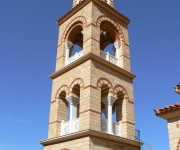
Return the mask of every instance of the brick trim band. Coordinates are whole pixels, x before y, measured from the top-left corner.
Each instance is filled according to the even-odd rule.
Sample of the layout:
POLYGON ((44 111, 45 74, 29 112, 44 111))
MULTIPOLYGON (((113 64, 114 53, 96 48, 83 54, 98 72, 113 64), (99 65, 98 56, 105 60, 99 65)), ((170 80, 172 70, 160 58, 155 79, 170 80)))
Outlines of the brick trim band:
POLYGON ((56 46, 59 47, 63 44, 62 43, 58 45, 56 46))
POLYGON ((84 42, 82 43, 84 43, 91 39, 97 42, 99 42, 99 41, 91 37, 87 38, 89 39, 84 40, 84 42))
POLYGON ((87 109, 89 110, 86 110, 79 113, 81 114, 85 113, 89 111, 99 114, 102 114, 98 112, 91 109, 87 109))
POLYGON ((65 58, 65 56, 63 55, 59 57, 55 60, 57 60, 63 57, 65 58))
POLYGON ((129 47, 129 44, 125 43, 125 45, 129 47))
POLYGON ((90 85, 85 87, 84 88, 84 89, 91 88, 98 90, 97 89, 95 86, 90 85))
POLYGON ((51 100, 51 104, 55 103, 56 101, 57 100, 53 100, 52 102, 51 100))
POLYGON ((52 121, 54 122, 50 122, 49 124, 60 123, 62 122, 60 121, 52 121))
POLYGON ((134 102, 130 101, 128 101, 129 103, 134 104, 134 102))
POLYGON ((126 57, 127 59, 131 59, 130 58, 124 55, 119 56, 122 57, 126 57))
POLYGON ((91 24, 88 24, 86 28, 90 26, 91 25, 95 27, 97 26, 93 23, 89 23, 91 24))
POLYGON ((136 125, 134 123, 127 121, 121 123, 123 124, 128 123, 126 124, 136 125))

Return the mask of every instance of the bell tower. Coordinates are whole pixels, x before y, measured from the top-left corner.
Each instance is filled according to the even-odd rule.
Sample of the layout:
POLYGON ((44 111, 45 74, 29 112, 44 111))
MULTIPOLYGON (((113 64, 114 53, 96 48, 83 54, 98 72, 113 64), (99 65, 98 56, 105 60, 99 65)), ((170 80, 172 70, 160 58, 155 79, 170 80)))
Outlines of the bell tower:
POLYGON ((114 8, 114 0, 73 0, 73 8, 56 21, 60 29, 57 48, 56 67, 55 72, 50 75, 52 82, 52 88, 49 123, 48 139, 40 142, 44 146, 44 150, 137 150, 141 147, 142 143, 136 140, 135 133, 133 82, 135 75, 131 73, 130 64, 130 57, 128 33, 128 26, 130 20, 114 8))

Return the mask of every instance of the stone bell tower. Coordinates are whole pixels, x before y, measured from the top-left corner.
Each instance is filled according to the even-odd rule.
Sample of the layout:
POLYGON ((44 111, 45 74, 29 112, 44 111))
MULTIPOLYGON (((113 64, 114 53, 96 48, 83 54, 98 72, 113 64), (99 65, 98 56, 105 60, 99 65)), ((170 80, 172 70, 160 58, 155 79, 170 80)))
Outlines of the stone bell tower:
POLYGON ((52 88, 50 112, 49 124, 48 139, 40 142, 44 146, 44 150, 139 150, 142 143, 136 140, 135 135, 134 105, 133 88, 133 80, 136 76, 131 73, 130 66, 130 58, 128 34, 128 25, 131 21, 115 9, 113 0, 73 0, 73 8, 60 18, 57 22, 60 29, 57 49, 56 68, 54 73, 50 75, 52 82, 52 88), (112 46, 112 50, 106 49, 110 45, 112 46))

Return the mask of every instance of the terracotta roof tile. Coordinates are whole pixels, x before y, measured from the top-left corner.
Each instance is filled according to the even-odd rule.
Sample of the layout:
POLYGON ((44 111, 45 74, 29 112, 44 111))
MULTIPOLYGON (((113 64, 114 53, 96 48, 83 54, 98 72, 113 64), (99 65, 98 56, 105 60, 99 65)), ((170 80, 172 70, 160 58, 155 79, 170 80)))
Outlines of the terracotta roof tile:
POLYGON ((177 109, 180 109, 180 103, 179 103, 172 105, 164 107, 165 108, 161 108, 154 110, 156 109, 152 109, 155 111, 156 115, 157 116, 162 113, 166 112, 177 109))
MULTIPOLYGON (((85 1, 85 0, 81 1, 80 0, 79 4, 78 4, 71 9, 61 17, 57 20, 57 24, 66 16, 72 11, 75 9, 85 1)), ((123 17, 130 22, 130 19, 129 19, 124 15, 120 13, 120 12, 110 5, 105 2, 101 0, 98 0, 105 4, 114 11, 121 15, 123 17)))

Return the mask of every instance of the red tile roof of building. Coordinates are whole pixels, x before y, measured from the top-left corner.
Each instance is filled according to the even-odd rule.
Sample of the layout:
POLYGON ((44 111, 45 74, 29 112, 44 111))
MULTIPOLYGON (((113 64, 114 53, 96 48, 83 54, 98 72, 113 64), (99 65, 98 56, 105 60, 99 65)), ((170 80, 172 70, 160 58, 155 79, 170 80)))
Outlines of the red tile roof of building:
POLYGON ((172 105, 164 107, 165 108, 155 109, 157 110, 153 109, 155 111, 156 115, 157 116, 158 116, 162 113, 168 112, 172 110, 179 109, 180 109, 180 103, 179 103, 172 105))

